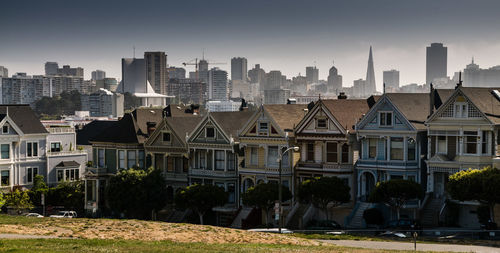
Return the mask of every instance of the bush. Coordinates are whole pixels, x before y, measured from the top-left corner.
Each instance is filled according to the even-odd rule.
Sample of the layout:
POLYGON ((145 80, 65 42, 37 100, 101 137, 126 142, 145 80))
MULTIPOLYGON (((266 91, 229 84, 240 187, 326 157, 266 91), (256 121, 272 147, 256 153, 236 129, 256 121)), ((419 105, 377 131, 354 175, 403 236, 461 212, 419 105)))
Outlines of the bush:
POLYGON ((366 210, 363 212, 363 217, 366 223, 366 224, 383 225, 384 223, 384 218, 382 213, 379 209, 375 208, 371 208, 366 210))

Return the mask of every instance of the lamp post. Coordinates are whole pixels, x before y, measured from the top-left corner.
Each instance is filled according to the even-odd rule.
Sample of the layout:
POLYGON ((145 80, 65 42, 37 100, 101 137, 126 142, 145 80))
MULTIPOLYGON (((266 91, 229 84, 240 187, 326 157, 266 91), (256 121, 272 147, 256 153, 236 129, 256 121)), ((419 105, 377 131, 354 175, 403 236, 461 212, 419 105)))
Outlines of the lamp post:
POLYGON ((299 147, 295 146, 294 147, 290 147, 285 150, 286 151, 281 152, 282 150, 281 148, 280 151, 278 155, 279 171, 279 185, 278 183, 279 191, 279 201, 278 210, 279 218, 278 220, 279 232, 281 235, 282 225, 282 159, 283 155, 287 152, 291 150, 294 150, 296 153, 299 149, 299 147))

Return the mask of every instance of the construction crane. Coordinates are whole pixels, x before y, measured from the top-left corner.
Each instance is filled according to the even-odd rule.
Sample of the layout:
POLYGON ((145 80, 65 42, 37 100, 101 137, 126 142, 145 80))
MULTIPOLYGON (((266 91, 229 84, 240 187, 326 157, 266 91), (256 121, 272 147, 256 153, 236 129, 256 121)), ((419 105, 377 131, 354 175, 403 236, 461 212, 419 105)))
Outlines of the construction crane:
POLYGON ((207 65, 225 65, 226 63, 209 62, 204 59, 204 57, 199 61, 198 62, 198 58, 196 58, 190 61, 182 63, 185 66, 190 65, 194 65, 195 67, 196 79, 199 79, 198 72, 199 74, 199 62, 202 61, 206 61, 207 63, 207 65))

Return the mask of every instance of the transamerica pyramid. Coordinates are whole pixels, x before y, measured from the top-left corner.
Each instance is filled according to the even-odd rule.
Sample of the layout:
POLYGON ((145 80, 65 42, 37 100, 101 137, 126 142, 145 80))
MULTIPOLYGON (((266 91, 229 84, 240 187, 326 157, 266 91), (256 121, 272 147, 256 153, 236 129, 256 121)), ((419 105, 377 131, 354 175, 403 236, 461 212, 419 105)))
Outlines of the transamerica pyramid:
POLYGON ((373 61, 372 51, 372 47, 370 45, 368 64, 366 76, 365 90, 365 94, 363 95, 368 96, 373 95, 376 91, 376 86, 373 61))

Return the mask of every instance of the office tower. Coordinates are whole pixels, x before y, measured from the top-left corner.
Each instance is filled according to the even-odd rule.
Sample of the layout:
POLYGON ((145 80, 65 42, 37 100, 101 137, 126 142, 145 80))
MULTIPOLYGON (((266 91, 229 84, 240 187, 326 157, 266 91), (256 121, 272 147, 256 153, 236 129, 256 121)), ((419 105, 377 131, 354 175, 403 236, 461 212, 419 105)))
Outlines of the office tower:
POLYGON ((368 96, 374 94, 376 91, 376 86, 374 70, 374 66, 372 52, 372 48, 370 45, 368 64, 367 71, 366 75, 364 96, 368 96))
POLYGON ((0 77, 2 77, 7 78, 8 76, 8 69, 3 66, 0 66, 0 77))
POLYGON ((45 74, 46 76, 53 75, 57 75, 58 73, 58 68, 59 70, 58 63, 56 62, 46 62, 45 65, 45 74))
POLYGON ((228 100, 228 91, 227 72, 218 68, 212 68, 208 73, 208 99, 211 100, 228 100))
POLYGON ((387 89, 391 89, 393 91, 399 89, 399 71, 394 69, 386 71, 383 71, 383 83, 385 84, 385 88, 387 89))
POLYGON ((471 63, 467 65, 463 72, 463 81, 464 79, 463 85, 469 87, 500 87, 500 66, 494 66, 487 69, 481 69, 478 65, 474 63, 474 58, 471 63))
POLYGON ((84 73, 84 69, 80 67, 72 68, 71 69, 70 65, 63 65, 63 68, 58 68, 57 71, 57 75, 66 76, 73 76, 82 77, 83 79, 84 73))
POLYGON ((340 75, 338 75, 338 71, 336 67, 334 66, 332 66, 329 71, 328 80, 328 86, 327 90, 330 94, 331 93, 338 95, 342 90, 342 76, 340 75))
POLYGON ((153 88, 156 93, 162 94, 166 94, 167 77, 167 55, 163 52, 157 51, 159 52, 145 52, 144 57, 146 65, 146 71, 147 79, 153 88))
POLYGON ((265 86, 266 86, 265 81, 266 83, 266 74, 265 70, 260 67, 260 64, 256 64, 254 68, 248 71, 248 75, 251 84, 257 84, 258 82, 259 90, 259 91, 263 91, 265 86))
POLYGON ((281 71, 273 70, 266 74, 266 88, 265 86, 263 90, 280 89, 286 79, 286 77, 282 75, 281 71))
POLYGON ((168 75, 168 79, 182 79, 186 78, 186 70, 183 68, 181 68, 172 66, 167 68, 168 75))
POLYGON ((432 43, 431 46, 426 48, 426 84, 432 83, 434 79, 439 78, 447 78, 447 47, 444 47, 442 43, 432 43))
POLYGON ((81 95, 81 99, 82 111, 89 111, 90 117, 111 117, 113 118, 122 117, 124 112, 124 94, 114 93, 106 89, 100 88, 99 90, 89 95, 81 95))
POLYGON ((208 61, 203 59, 198 62, 198 69, 197 78, 203 82, 204 82, 208 84, 208 61))
POLYGON ((104 80, 102 79, 106 78, 106 74, 105 71, 99 70, 94 70, 96 71, 92 71, 91 76, 91 80, 95 81, 100 80, 104 80))
POLYGON ((195 79, 177 78, 171 78, 169 82, 167 89, 167 93, 171 96, 175 96, 178 102, 181 102, 187 104, 192 103, 197 104, 201 104, 205 102, 206 97, 205 97, 207 85, 199 80, 195 79))
POLYGON ((235 57, 231 59, 231 80, 240 80, 247 81, 247 59, 243 57, 235 57))
POLYGON ((96 89, 94 90, 92 90, 92 92, 96 92, 97 91, 101 88, 105 89, 112 92, 116 92, 118 84, 118 82, 116 78, 105 78, 101 80, 97 80, 95 83, 96 89))
POLYGON ((353 81, 352 94, 355 97, 362 98, 367 97, 366 86, 366 81, 362 79, 358 79, 353 81))
POLYGON ((319 79, 319 71, 316 67, 316 66, 313 67, 311 66, 307 67, 306 68, 306 77, 307 81, 309 84, 313 83, 317 83, 319 79))
POLYGON ((291 92, 289 89, 271 89, 269 90, 265 90, 264 93, 264 104, 286 104, 288 99, 290 98, 291 92))

